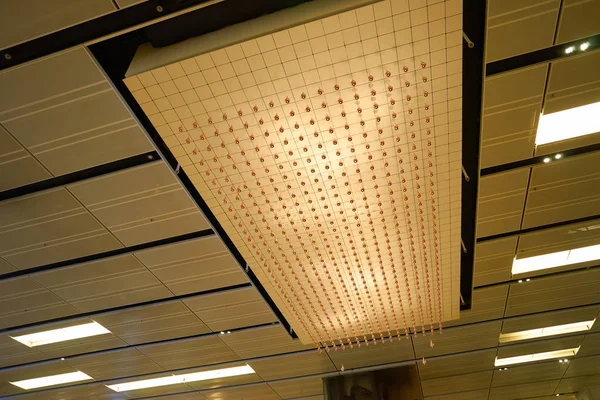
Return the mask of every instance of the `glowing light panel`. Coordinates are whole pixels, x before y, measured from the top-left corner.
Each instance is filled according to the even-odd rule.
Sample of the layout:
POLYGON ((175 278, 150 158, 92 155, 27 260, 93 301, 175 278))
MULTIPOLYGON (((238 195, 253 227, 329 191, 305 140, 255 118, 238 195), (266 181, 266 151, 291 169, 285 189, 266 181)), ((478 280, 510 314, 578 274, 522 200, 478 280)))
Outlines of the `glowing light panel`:
POLYGON ((94 379, 83 372, 77 371, 78 372, 66 373, 62 374, 43 377, 24 380, 14 382, 10 382, 11 384, 19 387, 25 390, 58 385, 68 383, 76 382, 85 380, 89 380, 94 379))
POLYGON ((519 356, 504 358, 495 358, 495 367, 510 365, 532 362, 558 358, 568 357, 575 356, 580 348, 578 347, 576 348, 572 348, 561 350, 539 353, 537 353, 519 356))
POLYGON ((501 333, 499 336, 499 342, 502 343, 525 340, 536 338, 566 334, 590 330, 595 322, 595 318, 594 320, 580 322, 547 327, 509 333, 501 333))
POLYGON ((12 337, 13 339, 18 341, 29 347, 33 347, 82 338, 110 333, 110 331, 96 322, 92 322, 84 324, 63 328, 12 337))
POLYGON ((542 255, 519 259, 514 259, 512 266, 512 274, 520 274, 535 271, 560 267, 563 266, 587 262, 600 259, 600 245, 594 245, 570 250, 551 253, 542 255))
POLYGON ((600 102, 590 104, 545 115, 541 114, 536 135, 536 145, 541 145, 595 133, 600 132, 600 118, 598 118, 600 111, 600 102))

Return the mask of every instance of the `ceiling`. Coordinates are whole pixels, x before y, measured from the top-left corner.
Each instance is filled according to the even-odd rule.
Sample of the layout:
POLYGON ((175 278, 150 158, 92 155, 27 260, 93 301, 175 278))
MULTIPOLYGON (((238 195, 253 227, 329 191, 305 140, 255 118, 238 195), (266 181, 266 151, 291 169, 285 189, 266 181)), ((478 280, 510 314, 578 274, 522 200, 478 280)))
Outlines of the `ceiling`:
MULTIPOLYGON (((599 101, 598 50, 546 60, 485 76, 482 95, 480 172, 471 310, 460 311, 460 318, 444 322, 443 334, 412 336, 373 345, 319 352, 312 343, 303 344, 293 331, 295 322, 279 309, 280 302, 252 266, 240 265, 241 256, 219 222, 195 193, 143 121, 148 110, 139 97, 133 98, 106 74, 88 47, 82 44, 0 71, 0 89, 11 96, 0 96, 0 362, 0 398, 58 400, 151 398, 173 400, 323 399, 322 377, 395 365, 417 365, 423 398, 434 400, 600 399, 600 323, 586 332, 500 344, 499 334, 600 318, 600 268, 593 262, 515 275, 511 274, 512 260, 600 243, 600 184, 598 176, 600 133, 536 147, 534 141, 539 115, 599 101), (158 377, 249 364, 255 374, 117 393, 104 386, 137 378, 158 377), (95 321, 109 330, 109 334, 31 348, 13 340, 11 336, 64 327, 95 321), (25 392, 9 382, 79 370, 91 376, 93 380, 25 392), (579 351, 565 363, 552 360, 499 368, 494 366, 495 359, 579 347, 579 351), (577 154, 544 164, 537 157, 584 148, 577 154)), ((598 22, 599 1, 488 1, 484 63, 491 65, 600 33, 598 22)), ((1 47, 5 49, 100 16, 135 9, 134 2, 94 1, 84 7, 80 1, 66 0, 50 14, 37 2, 2 2, 1 47), (9 21, 28 9, 39 23, 18 25, 9 21)), ((436 2, 390 0, 391 17, 408 14, 425 6, 434 7, 436 2)), ((357 16, 376 16, 381 4, 350 12, 357 16)), ((461 1, 448 0, 445 7, 461 9, 461 1)), ((180 163, 188 176, 188 164, 180 163)))

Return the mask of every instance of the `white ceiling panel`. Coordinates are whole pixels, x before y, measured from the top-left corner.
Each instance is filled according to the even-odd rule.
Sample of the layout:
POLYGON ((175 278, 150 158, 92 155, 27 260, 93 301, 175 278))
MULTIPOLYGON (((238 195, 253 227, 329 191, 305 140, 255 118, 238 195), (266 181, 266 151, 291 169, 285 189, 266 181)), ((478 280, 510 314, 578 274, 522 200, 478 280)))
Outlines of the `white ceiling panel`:
POLYGON ((129 246, 209 228, 209 224, 200 213, 191 199, 170 171, 166 164, 161 161, 88 180, 68 186, 69 191, 75 195, 120 241, 129 246))
POLYGON ((0 26, 11 26, 11 29, 4 30, 0 42, 0 49, 12 46, 71 26, 116 10, 115 5, 109 0, 57 0, 52 5, 42 0, 6 0, 1 3, 0 10, 0 26), (22 21, 16 25, 14 21, 22 21))
POLYGON ((214 391, 208 391, 203 393, 204 397, 209 400, 278 400, 281 398, 266 384, 260 384, 256 385, 251 385, 238 388, 225 389, 214 391))
POLYGON ((529 0, 525 2, 518 0, 488 0, 488 13, 486 43, 486 61, 487 63, 552 46, 560 7, 560 0, 547 1, 541 0, 529 0))
POLYGON ((500 285, 473 290, 471 308, 468 310, 461 311, 460 319, 452 321, 446 324, 448 326, 463 325, 495 319, 503 318, 506 301, 508 294, 508 284, 500 285))
POLYGON ((596 355, 597 356, 579 357, 575 358, 569 361, 567 370, 564 375, 565 378, 569 378, 578 376, 593 375, 600 375, 600 356, 596 355))
POLYGON ((476 244, 475 250, 474 271, 474 287, 496 283, 510 280, 511 276, 512 263, 515 255, 518 239, 517 237, 506 238, 488 241, 476 244))
POLYGON ((0 191, 6 190, 36 182, 52 177, 52 175, 33 157, 0 125, 0 175, 2 178, 0 181, 0 191))
POLYGON ((112 379, 124 376, 131 376, 147 374, 163 371, 163 367, 160 366, 141 352, 135 349, 123 349, 101 354, 95 354, 79 357, 68 358, 66 361, 68 365, 72 367, 76 370, 82 371, 91 376, 96 380, 101 380, 112 379))
POLYGON ((337 369, 341 369, 342 365, 346 369, 350 369, 375 365, 411 360, 415 358, 411 341, 404 337, 400 340, 395 339, 391 342, 387 341, 383 344, 379 342, 375 345, 371 342, 368 347, 363 343, 359 349, 356 345, 352 348, 347 347, 345 350, 331 351, 328 354, 337 369))
POLYGON ((247 326, 258 325, 275 322, 278 320, 267 304, 254 287, 232 290, 221 293, 211 294, 183 301, 184 304, 193 312, 213 331, 223 331, 247 326))
POLYGON ((298 339, 292 339, 282 327, 278 325, 275 326, 235 332, 222 336, 222 340, 235 352, 243 359, 304 350, 315 348, 311 345, 303 345, 298 339))
POLYGON ((54 294, 32 279, 28 277, 21 277, 15 279, 0 281, 0 329, 17 326, 70 315, 77 313, 77 309, 70 305, 58 296, 54 294))
POLYGON ((134 253, 136 257, 159 279, 174 293, 179 295, 210 290, 221 287, 231 286, 249 282, 237 261, 233 258, 216 235, 134 253))
POLYGON ((484 237, 519 230, 526 196, 529 178, 529 169, 521 169, 483 177, 480 179, 479 196, 477 215, 478 219, 477 232, 477 237, 484 237))
POLYGON ((465 392, 490 388, 493 371, 485 371, 482 372, 467 374, 421 381, 422 392, 425 397, 435 396, 460 392, 465 392))
POLYGON ((419 374, 422 380, 437 378, 482 371, 490 370, 494 370, 494 361, 497 353, 496 349, 491 349, 452 355, 427 358, 426 363, 418 362, 419 374))
POLYGON ((550 380, 561 379, 568 367, 568 363, 560 363, 555 360, 542 363, 537 363, 533 365, 521 365, 511 366, 506 370, 495 369, 492 382, 492 387, 508 386, 525 383, 529 383, 550 380))
POLYGON ((270 357, 247 362, 256 372, 261 377, 265 380, 271 380, 288 378, 296 376, 305 376, 336 371, 336 368, 328 356, 327 352, 318 353, 316 349, 314 351, 285 355, 270 357))
POLYGON ((321 395, 324 387, 323 379, 319 377, 310 377, 301 379, 285 380, 269 383, 267 384, 283 399, 290 399, 321 395))
POLYGON ((184 305, 180 301, 176 301, 116 312, 110 314, 97 316, 94 319, 117 336, 129 344, 137 344, 202 334, 210 332, 208 328, 184 305))
POLYGON ((592 153, 585 155, 564 160, 563 162, 553 163, 533 167, 531 177, 529 190, 522 228, 527 228, 575 219, 590 216, 597 214, 600 207, 600 176, 596 169, 589 167, 600 163, 600 154, 592 153))
MULTIPOLYGON (((511 318, 503 321, 502 333, 509 333, 527 330, 537 329, 545 327, 568 324, 585 321, 590 321, 596 318, 600 310, 600 306, 592 306, 588 307, 582 307, 537 314, 511 318)), ((595 324, 592 328, 591 332, 596 332, 600 331, 600 324, 595 324)))
MULTIPOLYGON (((196 390, 207 390, 220 388, 224 388, 230 386, 247 385, 263 381, 260 375, 256 373, 248 374, 231 377, 213 379, 202 381, 190 382, 189 386, 196 390)), ((241 363, 230 363, 225 366, 227 367, 246 366, 245 362, 241 363)), ((209 366, 201 369, 195 369, 191 372, 213 369, 216 367, 209 366)))
POLYGON ((585 1, 571 0, 564 0, 561 15, 559 23, 556 42, 558 44, 580 39, 586 37, 591 36, 598 33, 598 21, 594 16, 600 14, 600 2, 596 0, 585 1))
POLYGON ((148 270, 132 255, 122 255, 89 263, 81 264, 46 272, 35 274, 34 279, 81 311, 86 312, 94 311, 159 299, 174 296, 171 292, 148 270))
POLYGON ((444 395, 428 397, 425 397, 425 400, 488 400, 489 389, 482 389, 480 390, 470 391, 444 395))
POLYGON ((140 347, 139 351, 146 355, 155 362, 166 370, 195 367, 238 360, 239 358, 218 336, 207 337, 179 340, 166 343, 140 347))
POLYGON ((600 270, 579 271, 553 276, 536 278, 521 284, 511 284, 506 309, 506 316, 521 315, 536 312, 555 310, 562 308, 580 306, 594 303, 598 301, 598 281, 600 281, 600 270))
POLYGON ((461 326, 444 329, 443 334, 430 337, 412 337, 417 358, 426 358, 439 355, 482 349, 496 346, 502 323, 501 321, 493 321, 465 326, 461 326), (435 345, 432 348, 431 344, 435 345))
MULTIPOLYGON (((86 49, 78 48, 5 70, 0 73, 0 88, 11 95, 0 101, 0 120, 8 131, 53 175, 60 175, 113 161, 153 150, 153 147, 120 98, 106 80, 86 49)), ((36 167, 30 166, 26 171, 31 175, 36 167)), ((27 158, 19 162, 26 166, 27 158)))
POLYGON ((544 396, 553 394, 560 380, 556 380, 542 381, 538 382, 490 388, 489 400, 509 400, 529 398, 529 397, 544 396))
POLYGON ((520 235, 517 252, 518 258, 524 258, 560 251, 567 250, 594 245, 600 243, 600 220, 589 220, 589 221, 573 224, 569 224, 558 227, 520 235))
POLYGON ((547 64, 521 69, 486 78, 484 88, 482 133, 481 144, 481 167, 483 168, 528 158, 532 157, 534 150, 537 121, 541 111, 543 97, 547 74, 547 64))
POLYGON ((42 265, 115 249, 123 246, 65 189, 54 189, 5 201, 0 204, 0 255, 14 266, 21 269, 42 265))

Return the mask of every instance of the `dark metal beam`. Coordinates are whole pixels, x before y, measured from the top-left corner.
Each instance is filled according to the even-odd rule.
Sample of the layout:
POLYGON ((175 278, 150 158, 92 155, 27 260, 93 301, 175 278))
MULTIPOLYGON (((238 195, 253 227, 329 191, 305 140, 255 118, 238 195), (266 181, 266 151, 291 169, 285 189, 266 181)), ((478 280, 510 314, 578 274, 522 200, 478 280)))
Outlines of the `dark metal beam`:
POLYGON ((588 42, 590 46, 584 51, 589 52, 594 50, 600 48, 600 33, 592 36, 547 48, 524 54, 489 63, 486 65, 486 77, 533 65, 553 61, 558 59, 576 56, 582 54, 578 47, 581 43, 588 42), (575 47, 574 51, 568 54, 564 51, 569 47, 575 47))
POLYGON ((149 152, 129 157, 89 168, 62 175, 26 185, 0 192, 0 202, 6 200, 42 191, 64 186, 85 180, 97 177, 150 163, 159 162, 160 158, 159 154, 155 151, 149 152))
POLYGON ((57 262, 50 264, 15 271, 0 275, 0 281, 36 274, 37 273, 51 271, 71 266, 114 257, 129 254, 140 251, 164 246, 214 235, 214 233, 210 228, 205 230, 197 231, 163 239, 108 251, 57 262))

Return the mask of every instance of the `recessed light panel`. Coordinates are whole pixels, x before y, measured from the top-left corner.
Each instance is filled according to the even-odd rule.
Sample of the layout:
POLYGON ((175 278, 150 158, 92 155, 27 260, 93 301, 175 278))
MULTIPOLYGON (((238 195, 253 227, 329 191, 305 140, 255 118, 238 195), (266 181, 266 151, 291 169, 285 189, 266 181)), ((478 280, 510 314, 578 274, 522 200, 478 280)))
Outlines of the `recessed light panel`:
POLYGON ((58 385, 68 383, 76 382, 80 381, 94 379, 83 372, 78 371, 76 372, 68 373, 37 378, 30 379, 19 381, 14 382, 10 382, 11 384, 19 387, 25 390, 58 385))
POLYGON ((255 371, 248 365, 242 366, 185 374, 181 374, 157 378, 142 380, 128 382, 112 385, 107 385, 107 387, 117 392, 122 392, 170 385, 191 382, 201 381, 213 379, 230 377, 254 373, 255 371))
POLYGON ((586 135, 600 132, 600 118, 598 118, 600 111, 600 102, 590 104, 557 112, 540 116, 536 137, 536 145, 541 145, 586 135))
POLYGON ((92 322, 90 323, 82 324, 69 327, 45 331, 13 337, 12 338, 24 344, 29 347, 33 347, 82 338, 110 333, 110 331, 96 322, 92 322))
POLYGON ((502 343, 525 340, 543 337, 560 335, 565 334, 586 331, 590 330, 595 322, 595 318, 594 320, 580 322, 553 326, 536 329, 515 332, 507 333, 501 333, 499 336, 499 342, 502 343))
POLYGON ((382 2, 255 38, 239 37, 239 43, 130 77, 124 80, 211 210, 303 342, 342 348, 394 336, 407 335, 409 328, 424 334, 438 328, 443 321, 459 318, 462 128, 462 7, 459 2, 423 6, 418 2, 382 2))
POLYGON ((554 268, 569 265, 587 262, 600 259, 600 245, 595 245, 575 249, 551 253, 532 257, 517 259, 513 259, 512 270, 513 275, 535 271, 554 268))
POLYGON ((579 349, 579 347, 575 348, 560 350, 547 352, 530 354, 526 355, 504 358, 496 358, 495 363, 496 367, 525 363, 567 357, 571 357, 576 355, 579 349))

